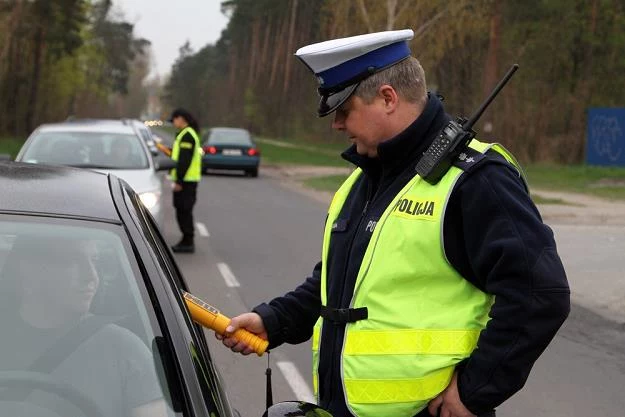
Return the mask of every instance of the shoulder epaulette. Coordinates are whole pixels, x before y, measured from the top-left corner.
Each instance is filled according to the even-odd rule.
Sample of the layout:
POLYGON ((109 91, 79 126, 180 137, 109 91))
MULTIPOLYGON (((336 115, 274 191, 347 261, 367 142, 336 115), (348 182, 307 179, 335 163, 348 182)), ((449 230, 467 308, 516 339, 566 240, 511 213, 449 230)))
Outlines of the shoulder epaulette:
POLYGON ((466 172, 470 171, 481 164, 486 158, 486 154, 480 152, 469 147, 461 152, 453 163, 453 165, 461 169, 466 172))

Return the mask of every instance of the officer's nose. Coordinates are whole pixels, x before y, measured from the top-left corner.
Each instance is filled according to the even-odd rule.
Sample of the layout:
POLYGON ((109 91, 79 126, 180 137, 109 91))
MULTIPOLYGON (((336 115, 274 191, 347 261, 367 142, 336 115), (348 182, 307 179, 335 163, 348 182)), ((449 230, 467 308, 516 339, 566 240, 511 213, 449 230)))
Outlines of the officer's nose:
POLYGON ((334 119, 332 123, 332 128, 339 131, 344 131, 345 129, 345 115, 340 110, 336 110, 338 111, 335 111, 334 119))

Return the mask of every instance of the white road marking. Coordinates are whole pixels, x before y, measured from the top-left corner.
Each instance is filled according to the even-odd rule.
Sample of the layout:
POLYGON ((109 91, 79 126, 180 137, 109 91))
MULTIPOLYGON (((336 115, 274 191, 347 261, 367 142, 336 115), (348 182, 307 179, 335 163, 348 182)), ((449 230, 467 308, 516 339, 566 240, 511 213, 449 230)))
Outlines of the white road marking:
POLYGON ((226 283, 229 287, 240 287, 240 284, 231 270, 227 264, 223 263, 218 263, 217 266, 223 277, 226 283))
POLYGON ((197 222, 195 225, 198 232, 201 236, 206 237, 210 237, 210 235, 205 225, 202 223, 197 222))
POLYGON ((310 388, 296 367, 292 362, 284 361, 278 361, 277 365, 283 374, 286 380, 289 384, 294 394, 294 398, 303 401, 315 403, 316 401, 310 388))

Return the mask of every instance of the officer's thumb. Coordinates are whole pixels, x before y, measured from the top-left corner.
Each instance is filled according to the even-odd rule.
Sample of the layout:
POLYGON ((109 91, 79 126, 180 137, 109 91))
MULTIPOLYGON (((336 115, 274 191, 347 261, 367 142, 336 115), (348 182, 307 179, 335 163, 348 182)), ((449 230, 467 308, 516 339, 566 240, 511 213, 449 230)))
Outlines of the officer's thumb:
POLYGON ((230 323, 226 329, 226 333, 230 334, 234 333, 237 329, 242 328, 246 328, 250 323, 251 325, 250 315, 248 314, 242 314, 231 319, 230 323))
POLYGON ((240 328, 246 329, 250 332, 261 336, 266 339, 267 337, 265 328, 261 316, 254 312, 242 314, 232 319, 229 325, 226 330, 226 333, 230 334, 240 328))

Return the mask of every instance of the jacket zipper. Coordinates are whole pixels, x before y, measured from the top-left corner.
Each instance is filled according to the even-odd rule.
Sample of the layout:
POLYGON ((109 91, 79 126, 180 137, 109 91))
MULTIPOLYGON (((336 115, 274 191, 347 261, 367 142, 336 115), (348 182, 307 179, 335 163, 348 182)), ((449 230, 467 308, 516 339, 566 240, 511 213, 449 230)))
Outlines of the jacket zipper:
MULTIPOLYGON (((372 197, 372 186, 370 181, 367 186, 367 195, 364 207, 361 213, 360 217, 350 241, 347 253, 348 259, 346 263, 345 263, 343 276, 346 276, 349 264, 349 258, 360 226, 368 211, 369 205, 377 195, 377 191, 380 189, 379 184, 376 192, 372 197)), ((337 348, 337 337, 339 333, 337 327, 333 326, 334 335, 330 356, 332 363, 330 374, 330 381, 334 380, 334 373, 337 368, 340 369, 340 358, 335 355, 337 348)), ((345 280, 344 280, 339 299, 339 308, 341 308, 343 298, 345 291, 345 280)), ((333 396, 334 392, 330 389, 330 395, 333 396)), ((328 402, 331 402, 333 398, 331 397, 328 402)), ((344 405, 349 409, 348 404, 344 405)), ((382 179, 380 178, 380 184, 382 179)))

